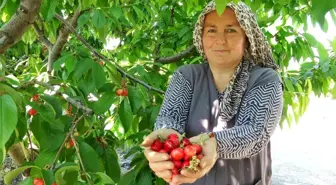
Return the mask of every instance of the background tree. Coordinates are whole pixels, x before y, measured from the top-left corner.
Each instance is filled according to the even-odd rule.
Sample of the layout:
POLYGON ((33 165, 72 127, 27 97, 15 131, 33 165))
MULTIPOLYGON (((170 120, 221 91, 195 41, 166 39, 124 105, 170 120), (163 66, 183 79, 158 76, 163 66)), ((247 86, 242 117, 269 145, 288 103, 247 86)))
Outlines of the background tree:
MULTIPOLYGON (((189 63, 201 63, 202 59, 197 53, 192 43, 192 32, 199 13, 209 0, 119 0, 115 1, 91 0, 29 0, 2 0, 0 4, 0 82, 0 162, 9 154, 20 167, 5 176, 5 183, 10 184, 13 178, 23 171, 27 177, 21 184, 32 184, 33 179, 40 178, 48 185, 55 182, 59 185, 67 184, 163 184, 162 180, 155 177, 151 172, 139 146, 143 136, 152 131, 154 122, 159 110, 170 75, 180 66, 189 63), (125 158, 132 156, 131 169, 125 173, 121 173, 117 149, 127 151, 125 158), (113 38, 119 41, 113 49, 108 49, 105 41, 113 38)), ((329 23, 325 21, 325 14, 329 11, 336 24, 336 1, 320 0, 282 0, 278 1, 260 0, 245 0, 257 14, 259 23, 272 46, 274 57, 281 69, 280 73, 285 86, 285 104, 281 124, 297 122, 306 110, 311 94, 336 97, 336 39, 331 38, 330 47, 323 46, 318 37, 307 33, 308 24, 319 25, 326 32, 329 23), (289 68, 293 64, 299 64, 300 68, 296 71, 289 68), (276 31, 271 31, 272 26, 276 31)), ((227 2, 218 0, 217 12, 221 15, 227 2)))

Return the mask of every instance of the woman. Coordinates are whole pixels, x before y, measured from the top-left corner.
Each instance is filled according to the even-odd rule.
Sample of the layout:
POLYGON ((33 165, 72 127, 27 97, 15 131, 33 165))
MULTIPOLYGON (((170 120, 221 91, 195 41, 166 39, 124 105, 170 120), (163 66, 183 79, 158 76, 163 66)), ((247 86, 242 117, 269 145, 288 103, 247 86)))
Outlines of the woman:
POLYGON ((217 15, 214 2, 210 2, 205 8, 199 17, 194 32, 194 43, 200 54, 205 60, 205 64, 185 65, 179 68, 174 74, 166 92, 164 101, 155 124, 155 131, 145 138, 143 144, 146 148, 145 155, 149 161, 151 169, 160 177, 164 179, 172 185, 191 183, 195 185, 271 185, 271 167, 270 138, 281 118, 283 101, 283 89, 281 81, 276 71, 277 67, 273 60, 269 45, 257 23, 255 16, 245 4, 241 2, 237 4, 229 3, 221 16, 217 15), (201 162, 201 170, 195 173, 185 169, 181 171, 181 175, 177 175, 172 178, 171 169, 173 169, 173 164, 166 153, 158 153, 150 150, 149 146, 158 135, 166 136, 171 133, 186 134, 192 141, 197 142, 201 133, 213 133, 214 137, 206 141, 203 147, 204 157, 201 162))

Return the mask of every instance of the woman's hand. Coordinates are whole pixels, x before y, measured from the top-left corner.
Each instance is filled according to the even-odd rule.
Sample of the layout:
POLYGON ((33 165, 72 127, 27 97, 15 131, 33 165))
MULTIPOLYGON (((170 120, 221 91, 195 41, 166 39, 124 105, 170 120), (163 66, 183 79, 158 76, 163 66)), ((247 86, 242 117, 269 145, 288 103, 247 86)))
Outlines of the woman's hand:
MULTIPOLYGON (((181 171, 181 175, 175 175, 172 180, 170 184, 171 185, 177 185, 185 183, 193 183, 198 179, 202 177, 210 171, 214 165, 217 159, 217 144, 216 139, 213 137, 208 139, 203 143, 202 147, 202 151, 204 156, 201 160, 200 163, 200 167, 197 172, 188 169, 184 169, 181 171)), ((198 143, 201 141, 201 137, 205 138, 204 137, 204 135, 200 134, 200 135, 190 138, 191 143, 198 143)))
POLYGON ((151 150, 151 146, 155 139, 159 138, 157 137, 159 136, 163 138, 167 138, 169 134, 175 133, 179 136, 181 135, 173 129, 159 129, 155 131, 154 131, 146 137, 141 145, 141 146, 146 147, 145 148, 144 152, 145 156, 149 162, 149 165, 152 170, 156 175, 157 176, 164 179, 168 184, 171 180, 172 174, 172 170, 174 167, 174 163, 169 160, 170 156, 166 153, 154 152, 156 151, 151 150))

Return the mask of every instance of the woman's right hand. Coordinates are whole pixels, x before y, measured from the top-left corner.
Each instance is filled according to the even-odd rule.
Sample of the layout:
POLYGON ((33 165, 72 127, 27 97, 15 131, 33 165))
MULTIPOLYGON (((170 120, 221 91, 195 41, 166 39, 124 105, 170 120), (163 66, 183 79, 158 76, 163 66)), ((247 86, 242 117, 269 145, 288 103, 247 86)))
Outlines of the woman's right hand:
POLYGON ((169 136, 167 135, 174 133, 180 136, 180 134, 176 131, 172 129, 159 129, 154 131, 144 138, 144 142, 140 145, 146 148, 144 152, 145 156, 149 162, 149 166, 158 177, 163 178, 168 184, 171 180, 172 174, 171 170, 174 168, 174 163, 169 160, 170 156, 166 153, 154 152, 156 151, 151 150, 151 146, 155 139, 157 139, 160 135, 160 137, 165 139, 169 136))
POLYGON ((172 175, 172 169, 174 168, 174 164, 169 159, 169 155, 166 153, 164 153, 156 152, 150 149, 150 147, 146 147, 144 153, 146 157, 149 162, 149 166, 151 169, 156 175, 157 176, 164 179, 166 182, 170 183, 172 175))

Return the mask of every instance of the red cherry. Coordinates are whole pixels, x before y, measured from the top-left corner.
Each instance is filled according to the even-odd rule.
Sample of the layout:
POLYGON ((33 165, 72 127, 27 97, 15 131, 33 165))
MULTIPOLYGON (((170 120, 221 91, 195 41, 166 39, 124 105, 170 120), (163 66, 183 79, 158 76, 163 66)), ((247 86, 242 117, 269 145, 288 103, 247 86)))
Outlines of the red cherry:
POLYGON ((176 175, 180 174, 179 170, 176 168, 175 167, 172 171, 173 176, 174 175, 176 175))
POLYGON ((189 156, 185 155, 184 157, 184 161, 188 161, 192 158, 189 156))
POLYGON ((186 161, 184 161, 182 165, 182 168, 185 168, 189 166, 190 165, 190 161, 188 160, 186 161))
POLYGON ((158 152, 163 153, 169 153, 164 149, 162 149, 158 152))
POLYGON ((204 156, 203 154, 198 154, 197 157, 200 161, 204 156))
POLYGON ((172 151, 175 147, 175 143, 174 145, 173 141, 169 140, 166 140, 164 143, 164 148, 168 153, 172 151))
POLYGON ((177 149, 172 150, 170 154, 170 155, 172 159, 172 160, 177 161, 183 159, 185 155, 183 149, 179 148, 175 148, 177 149))
POLYGON ((28 111, 28 114, 31 116, 33 116, 37 114, 37 110, 36 110, 32 108, 28 111))
POLYGON ((128 96, 128 91, 125 87, 123 90, 122 96, 128 96))
POLYGON ((174 137, 173 137, 168 140, 172 141, 174 144, 175 148, 179 147, 180 143, 179 144, 179 139, 174 137))
POLYGON ((73 147, 74 146, 74 142, 71 138, 69 141, 70 146, 73 147))
POLYGON ((116 95, 119 96, 123 96, 124 90, 123 89, 119 89, 116 91, 116 95))
POLYGON ((36 178, 33 180, 33 184, 36 185, 44 185, 44 182, 42 178, 36 178))
POLYGON ((51 184, 53 185, 57 185, 55 181, 54 183, 51 184))
POLYGON ((180 169, 182 168, 182 162, 178 160, 179 161, 173 161, 174 165, 175 168, 180 169))
POLYGON ((187 138, 183 138, 182 141, 184 147, 189 146, 187 145, 191 145, 191 143, 189 139, 187 138))
POLYGON ((154 140, 154 141, 151 146, 151 149, 154 151, 158 152, 162 149, 163 145, 161 141, 159 140, 161 139, 158 139, 154 140))
POLYGON ((167 139, 176 138, 178 139, 179 138, 177 134, 173 133, 171 134, 169 134, 167 138, 167 139))
POLYGON ((35 96, 34 94, 32 98, 34 102, 38 101, 39 97, 38 93, 37 95, 36 93, 35 96))
POLYGON ((192 145, 196 150, 196 154, 198 154, 202 153, 202 147, 198 144, 194 144, 192 145))
POLYGON ((105 62, 101 61, 98 63, 102 66, 104 66, 104 63, 105 62))
POLYGON ((197 152, 196 150, 197 149, 192 146, 194 145, 189 145, 184 148, 184 153, 185 155, 190 157, 195 156, 197 152))

